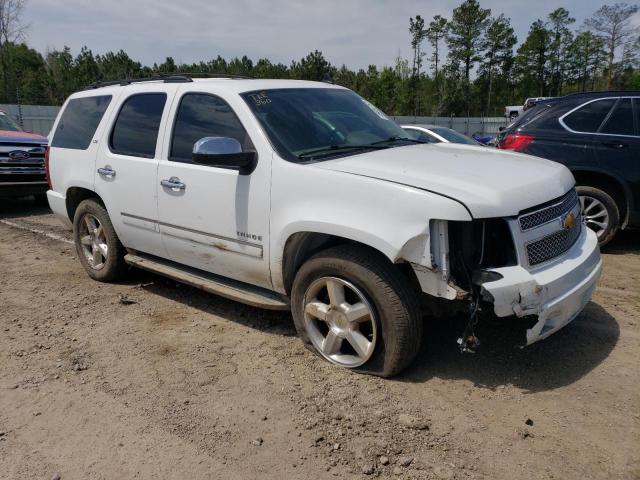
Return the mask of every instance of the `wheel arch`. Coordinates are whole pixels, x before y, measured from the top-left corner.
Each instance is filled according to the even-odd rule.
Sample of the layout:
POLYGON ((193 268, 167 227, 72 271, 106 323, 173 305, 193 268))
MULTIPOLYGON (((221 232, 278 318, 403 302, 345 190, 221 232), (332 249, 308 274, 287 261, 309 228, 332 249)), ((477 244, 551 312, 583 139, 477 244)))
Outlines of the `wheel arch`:
POLYGON ((617 205, 620 212, 620 228, 625 229, 627 225, 629 217, 630 207, 632 203, 632 193, 622 179, 611 173, 595 169, 580 168, 572 170, 577 186, 588 186, 598 188, 606 192, 613 198, 617 205))
POLYGON ((349 244, 355 247, 365 248, 386 258, 390 264, 395 264, 411 283, 415 281, 414 285, 418 285, 417 277, 409 264, 405 261, 394 262, 389 253, 366 242, 338 235, 313 231, 300 231, 291 234, 286 240, 282 258, 281 271, 282 286, 286 294, 290 295, 295 276, 300 267, 310 258, 317 253, 336 246, 349 244))
POLYGON ((70 221, 72 222, 78 205, 84 200, 89 199, 96 199, 101 205, 105 205, 101 197, 95 192, 89 189, 82 187, 69 187, 66 192, 66 201, 65 199, 67 213, 70 221))

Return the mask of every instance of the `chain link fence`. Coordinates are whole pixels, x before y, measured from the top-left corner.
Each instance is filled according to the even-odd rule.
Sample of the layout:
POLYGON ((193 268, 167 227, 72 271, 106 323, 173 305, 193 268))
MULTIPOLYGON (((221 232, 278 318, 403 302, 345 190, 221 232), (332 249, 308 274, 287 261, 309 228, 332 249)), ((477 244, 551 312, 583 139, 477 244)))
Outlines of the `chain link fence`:
POLYGON ((507 125, 507 119, 504 117, 435 117, 413 116, 396 116, 392 118, 398 123, 402 125, 409 124, 425 124, 441 126, 450 128, 460 133, 470 136, 475 134, 484 136, 485 135, 496 136, 499 132, 499 128, 507 125))
POLYGON ((4 104, 0 104, 0 111, 4 112, 9 116, 24 130, 28 132, 36 133, 47 136, 52 127, 60 107, 56 106, 22 105, 4 104))

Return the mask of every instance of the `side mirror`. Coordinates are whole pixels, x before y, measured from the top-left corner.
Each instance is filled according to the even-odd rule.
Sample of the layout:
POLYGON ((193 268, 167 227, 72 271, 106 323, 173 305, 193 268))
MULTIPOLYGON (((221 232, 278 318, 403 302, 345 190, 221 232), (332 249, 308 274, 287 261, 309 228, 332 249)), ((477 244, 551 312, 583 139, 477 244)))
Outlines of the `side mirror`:
POLYGON ((236 139, 228 137, 204 137, 195 143, 193 149, 193 159, 194 163, 204 165, 227 168, 238 168, 240 174, 245 175, 252 173, 257 164, 257 152, 252 150, 243 152, 241 145, 236 139))
POLYGON ((506 127, 504 126, 500 126, 499 129, 500 132, 504 131, 506 127))

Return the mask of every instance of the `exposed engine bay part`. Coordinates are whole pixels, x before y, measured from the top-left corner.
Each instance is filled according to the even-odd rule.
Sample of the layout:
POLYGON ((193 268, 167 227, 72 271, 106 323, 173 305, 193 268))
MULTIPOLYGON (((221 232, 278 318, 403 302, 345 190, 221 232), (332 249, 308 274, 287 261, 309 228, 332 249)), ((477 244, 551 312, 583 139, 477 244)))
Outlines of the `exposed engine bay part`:
MULTIPOLYGON (((468 292, 456 284, 452 279, 450 273, 448 222, 443 220, 433 220, 430 224, 430 230, 429 241, 422 250, 421 261, 410 261, 423 292, 438 298, 444 298, 450 300, 460 300, 468 297, 468 292)), ((408 245, 406 245, 402 252, 409 253, 408 245)), ((418 260, 414 254, 413 259, 418 260)))

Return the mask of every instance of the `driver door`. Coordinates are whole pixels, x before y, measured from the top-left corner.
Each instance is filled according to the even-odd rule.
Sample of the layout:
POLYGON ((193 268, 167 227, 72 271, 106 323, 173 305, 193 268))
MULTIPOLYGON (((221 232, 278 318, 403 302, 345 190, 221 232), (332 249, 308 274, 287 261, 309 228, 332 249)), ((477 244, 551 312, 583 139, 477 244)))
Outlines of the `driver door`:
POLYGON ((159 228, 163 244, 171 260, 202 270, 259 286, 271 288, 268 260, 268 226, 271 158, 270 151, 258 149, 259 155, 257 167, 250 175, 241 175, 238 169, 194 164, 192 158, 193 145, 203 137, 229 137, 238 140, 245 151, 256 148, 236 111, 244 115, 245 125, 254 125, 239 96, 234 109, 225 99, 212 94, 185 90, 179 93, 170 113, 163 157, 159 162, 158 175, 158 204, 159 228))

